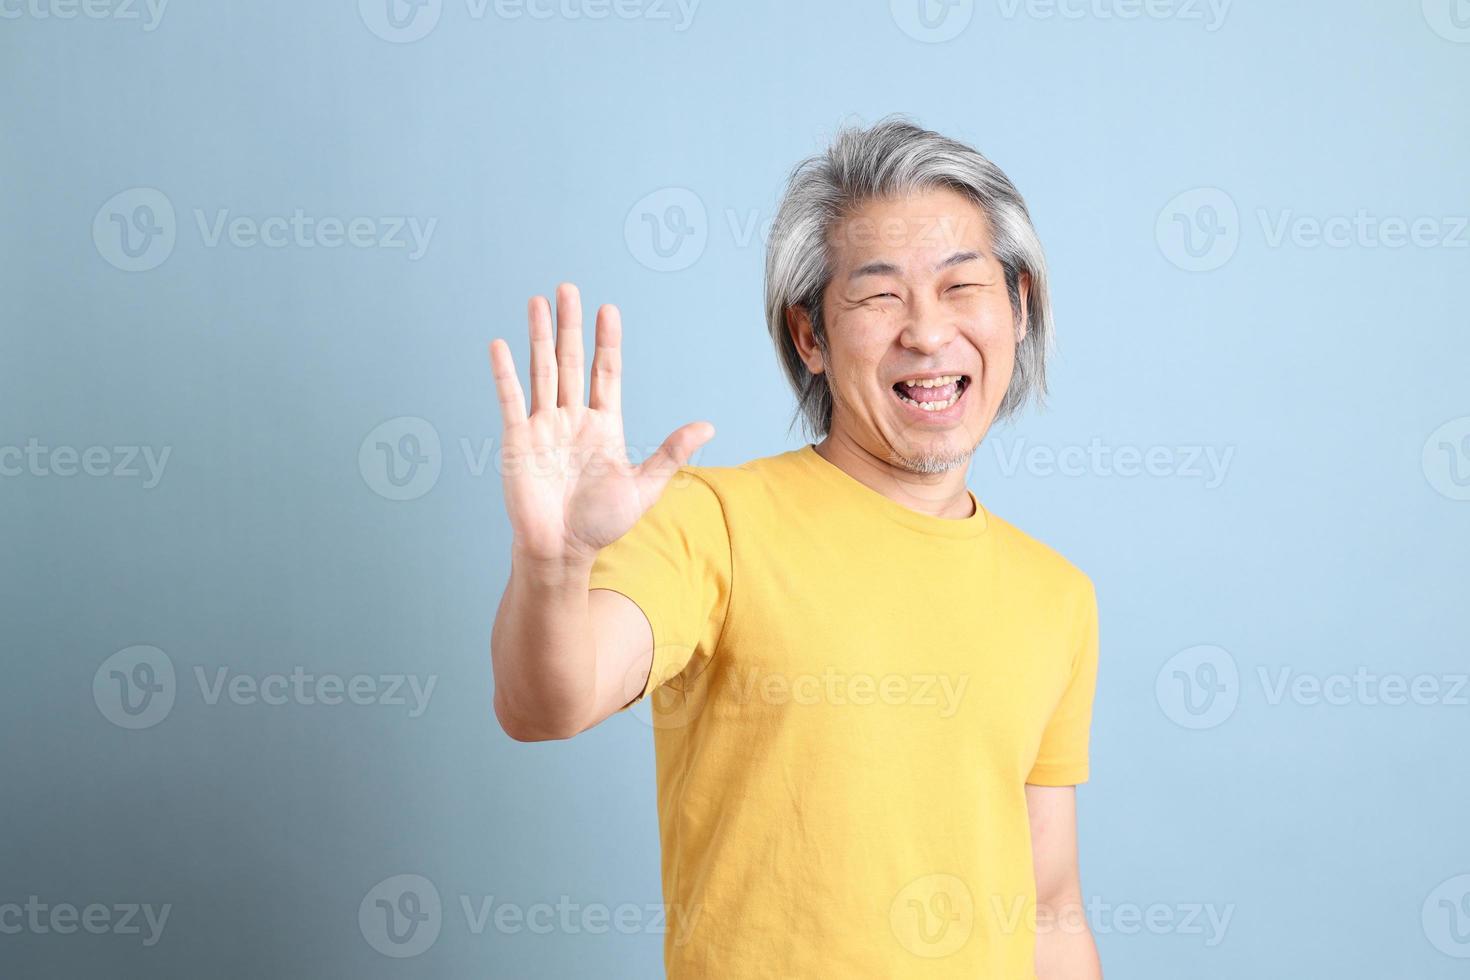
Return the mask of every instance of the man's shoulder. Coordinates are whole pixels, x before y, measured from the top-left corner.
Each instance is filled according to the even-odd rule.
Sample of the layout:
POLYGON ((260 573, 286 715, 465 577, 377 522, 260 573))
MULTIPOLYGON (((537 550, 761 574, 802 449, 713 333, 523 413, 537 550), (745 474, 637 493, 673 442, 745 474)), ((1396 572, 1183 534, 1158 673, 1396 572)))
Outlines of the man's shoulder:
POLYGON ((1053 546, 988 510, 989 532, 1006 548, 1008 560, 1022 565, 1017 572, 1064 585, 1067 589, 1089 594, 1093 592, 1094 586, 1090 576, 1053 546))
POLYGON ((710 488, 725 504, 745 496, 766 492, 797 475, 799 471, 799 462, 796 457, 798 450, 790 450, 749 459, 742 463, 725 465, 715 465, 687 463, 679 468, 675 476, 690 478, 710 488))

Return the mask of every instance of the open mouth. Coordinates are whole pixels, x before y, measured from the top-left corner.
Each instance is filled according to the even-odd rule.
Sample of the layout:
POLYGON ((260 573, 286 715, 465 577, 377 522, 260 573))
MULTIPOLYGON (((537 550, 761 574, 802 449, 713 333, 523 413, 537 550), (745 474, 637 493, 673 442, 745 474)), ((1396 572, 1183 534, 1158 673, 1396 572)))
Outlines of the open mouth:
POLYGON ((925 412, 941 412, 956 405, 970 385, 971 379, 969 375, 950 375, 914 382, 897 382, 891 388, 901 402, 925 412))

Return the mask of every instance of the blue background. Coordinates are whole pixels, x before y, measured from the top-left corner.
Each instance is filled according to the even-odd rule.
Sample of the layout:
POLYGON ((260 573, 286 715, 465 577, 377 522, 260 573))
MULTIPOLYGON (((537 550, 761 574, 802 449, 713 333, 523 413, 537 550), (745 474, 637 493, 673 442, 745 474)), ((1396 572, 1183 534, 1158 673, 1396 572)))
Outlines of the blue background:
POLYGON ((634 930, 473 928, 460 904, 646 906, 660 899, 651 728, 635 710, 566 743, 516 744, 494 722, 488 636, 508 568, 508 526, 492 456, 500 425, 484 347, 506 336, 525 375, 525 300, 565 279, 624 311, 626 434, 635 453, 700 417, 719 429, 695 463, 726 466, 802 444, 761 314, 762 236, 788 171, 839 126, 901 111, 992 156, 1025 193, 1052 265, 1059 346, 1049 407, 996 430, 976 454, 969 482, 988 507, 1061 550, 1097 582, 1103 624, 1092 782, 1080 790, 1083 881, 1107 974, 1127 978, 1463 977, 1470 951, 1470 792, 1466 785, 1465 628, 1470 457, 1465 290, 1470 36, 1451 2, 1230 4, 1222 20, 1183 0, 1125 19, 1126 0, 1073 2, 1070 16, 1000 0, 958 4, 927 31, 910 3, 702 2, 685 25, 676 7, 645 0, 598 19, 444 0, 395 33, 378 1, 168 5, 152 30, 146 7, 63 20, 66 0, 7 0, 0 23, 0 454, 0 527, 5 683, 0 688, 0 902, 172 905, 156 945, 131 934, 0 933, 0 974, 81 977, 659 976, 663 936, 645 911, 634 930), (209 699, 218 672, 436 678, 427 707, 209 699), (207 233, 223 212, 259 221, 300 211, 312 220, 367 218, 375 243, 399 216, 435 223, 426 248, 247 244, 207 233), (378 883, 403 873, 428 879, 444 903, 436 942, 407 959, 379 954, 357 914, 378 883), (140 644, 174 673, 172 710, 146 729, 123 727, 105 660, 140 644), (1382 704, 1371 685, 1333 703, 1274 690, 1282 671, 1322 682, 1360 670, 1437 684, 1434 703, 1382 704), (1391 248, 1366 230, 1333 247, 1276 227, 1358 214, 1432 221, 1434 241, 1391 248), (68 472, 67 454, 16 464, 26 444, 104 450, 110 475, 134 446, 170 452, 161 479, 68 472), (1046 453, 1156 451, 1155 472, 1124 475, 1103 462, 1053 471, 1046 453), (112 214, 167 235, 130 239, 150 268, 131 272, 112 214), (649 223, 694 230, 668 258, 654 252, 649 223), (1158 905, 1172 925, 1151 930, 1116 913, 1158 905), (1223 937, 1186 918, 1195 906, 1230 915, 1223 937), (1210 480, 1204 450, 1230 462, 1210 480))

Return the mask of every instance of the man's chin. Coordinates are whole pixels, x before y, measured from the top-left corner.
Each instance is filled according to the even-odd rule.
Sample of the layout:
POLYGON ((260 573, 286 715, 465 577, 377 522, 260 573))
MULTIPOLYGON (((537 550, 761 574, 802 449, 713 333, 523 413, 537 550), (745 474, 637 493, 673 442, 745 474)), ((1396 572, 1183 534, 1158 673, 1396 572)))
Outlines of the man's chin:
POLYGON ((935 474, 947 472, 957 468, 968 468, 976 447, 950 446, 937 441, 930 447, 920 447, 914 446, 893 450, 889 463, 912 474, 935 474))

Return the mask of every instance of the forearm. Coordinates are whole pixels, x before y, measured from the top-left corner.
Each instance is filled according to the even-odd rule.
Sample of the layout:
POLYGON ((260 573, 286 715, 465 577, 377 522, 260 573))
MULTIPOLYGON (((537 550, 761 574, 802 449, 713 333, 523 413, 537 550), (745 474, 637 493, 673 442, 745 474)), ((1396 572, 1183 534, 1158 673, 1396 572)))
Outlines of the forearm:
POLYGON ((1080 894, 1056 901, 1038 901, 1035 961, 1037 980, 1102 980, 1102 971, 1094 939, 1089 928, 1080 894))
POLYGON ((596 646, 590 623, 588 595, 591 565, 579 563, 542 565, 512 555, 510 576, 492 629, 491 650, 495 683, 494 702, 496 715, 505 731, 521 741, 569 737, 581 730, 593 707, 596 689, 596 646))

